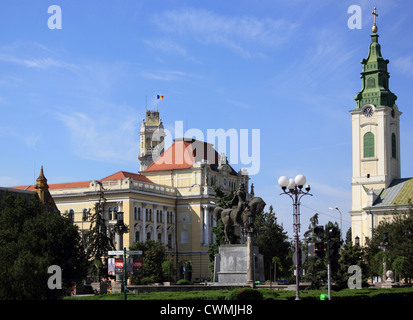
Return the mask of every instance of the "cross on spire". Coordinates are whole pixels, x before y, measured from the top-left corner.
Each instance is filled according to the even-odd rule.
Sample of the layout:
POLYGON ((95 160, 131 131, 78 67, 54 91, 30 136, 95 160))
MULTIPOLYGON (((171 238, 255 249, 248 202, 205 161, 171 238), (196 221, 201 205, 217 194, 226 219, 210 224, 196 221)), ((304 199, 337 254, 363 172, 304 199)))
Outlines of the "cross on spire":
POLYGON ((372 28, 373 33, 377 33, 378 28, 376 24, 376 19, 378 16, 378 14, 376 10, 376 7, 374 7, 374 11, 373 9, 372 13, 374 17, 374 24, 372 28))

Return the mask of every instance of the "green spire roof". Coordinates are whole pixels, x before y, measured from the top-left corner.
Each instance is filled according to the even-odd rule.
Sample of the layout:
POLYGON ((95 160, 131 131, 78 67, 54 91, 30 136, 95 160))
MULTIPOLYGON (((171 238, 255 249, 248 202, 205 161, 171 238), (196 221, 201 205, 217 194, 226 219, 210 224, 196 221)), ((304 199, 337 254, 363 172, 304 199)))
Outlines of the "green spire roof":
POLYGON ((362 84, 362 90, 355 96, 356 104, 357 102, 356 110, 367 104, 373 104, 376 108, 388 106, 392 108, 397 98, 389 89, 389 80, 390 76, 387 70, 387 66, 389 60, 383 58, 381 54, 381 47, 378 41, 379 34, 373 32, 371 35, 371 43, 369 47, 369 53, 367 59, 363 59, 361 63, 363 66, 363 70, 361 74, 362 84))

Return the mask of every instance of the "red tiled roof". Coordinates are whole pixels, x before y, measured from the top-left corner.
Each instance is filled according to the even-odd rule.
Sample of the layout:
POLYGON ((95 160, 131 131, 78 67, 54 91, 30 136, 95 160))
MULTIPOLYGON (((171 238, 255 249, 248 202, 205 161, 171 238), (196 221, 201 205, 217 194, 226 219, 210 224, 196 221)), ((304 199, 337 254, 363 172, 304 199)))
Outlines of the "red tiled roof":
MULTIPOLYGON (((135 180, 144 182, 153 183, 151 180, 141 175, 123 171, 120 171, 107 177, 99 181, 106 181, 123 179, 129 177, 135 180)), ((82 182, 73 182, 65 183, 49 184, 49 190, 67 189, 84 188, 89 187, 91 181, 84 181, 82 182)), ((13 189, 22 190, 35 191, 35 185, 30 185, 28 186, 24 186, 10 187, 13 189)))
POLYGON ((128 178, 132 178, 133 180, 151 183, 153 183, 151 180, 146 177, 142 175, 128 172, 122 171, 120 171, 100 180, 101 181, 119 180, 121 179, 128 178))
MULTIPOLYGON (((48 184, 49 188, 49 190, 66 189, 80 188, 89 187, 89 181, 85 181, 83 182, 78 182, 62 183, 52 184, 48 184)), ((35 185, 30 185, 28 186, 22 186, 12 187, 10 188, 21 190, 35 191, 35 185)))
MULTIPOLYGON (((212 144, 193 139, 182 138, 180 139, 175 139, 174 143, 157 159, 145 170, 141 172, 163 171, 185 169, 193 167, 194 163, 203 160, 207 160, 212 170, 217 170, 219 156, 216 150, 214 149, 212 144)), ((237 174, 231 166, 231 174, 237 174)))

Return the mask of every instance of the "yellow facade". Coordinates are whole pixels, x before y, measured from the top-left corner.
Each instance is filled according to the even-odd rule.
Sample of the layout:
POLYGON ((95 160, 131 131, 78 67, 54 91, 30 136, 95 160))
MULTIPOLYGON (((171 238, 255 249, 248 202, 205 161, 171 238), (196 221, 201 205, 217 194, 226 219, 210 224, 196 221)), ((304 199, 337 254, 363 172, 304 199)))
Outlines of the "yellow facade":
MULTIPOLYGON (((193 158, 193 163, 185 168, 178 167, 171 170, 163 170, 161 166, 155 170, 143 171, 139 174, 125 172, 121 171, 99 181, 94 180, 86 182, 50 185, 49 189, 60 212, 70 214, 73 218, 74 223, 78 225, 83 234, 89 230, 90 224, 88 217, 88 212, 93 213, 101 195, 100 191, 102 186, 104 199, 103 206, 104 218, 109 227, 116 223, 116 212, 124 211, 124 222, 129 226, 130 232, 123 235, 123 246, 128 248, 137 241, 143 242, 149 239, 163 242, 166 247, 168 253, 176 263, 175 268, 178 268, 180 261, 190 261, 192 265, 191 281, 200 282, 210 278, 208 250, 214 239, 212 228, 217 225, 213 215, 216 199, 213 187, 217 186, 226 191, 235 190, 242 183, 248 188, 248 176, 242 171, 236 173, 226 162, 226 158, 221 156, 221 163, 210 166, 206 160, 198 161, 193 158)), ((185 145, 193 143, 204 143, 192 140, 185 145)))

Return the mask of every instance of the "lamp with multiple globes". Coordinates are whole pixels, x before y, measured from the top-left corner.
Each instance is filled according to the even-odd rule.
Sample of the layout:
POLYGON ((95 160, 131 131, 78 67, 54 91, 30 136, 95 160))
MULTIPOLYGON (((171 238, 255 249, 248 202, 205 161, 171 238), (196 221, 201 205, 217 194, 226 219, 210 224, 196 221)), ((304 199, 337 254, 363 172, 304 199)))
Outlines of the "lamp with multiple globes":
POLYGON ((311 189, 309 185, 306 185, 304 191, 303 189, 306 182, 306 179, 304 175, 298 174, 294 179, 290 179, 286 176, 282 176, 278 179, 278 183, 283 191, 284 192, 280 194, 287 194, 292 199, 293 203, 293 223, 295 243, 296 265, 296 300, 300 300, 299 291, 299 243, 300 221, 300 202, 302 197, 306 195, 313 196, 309 192, 311 189))

